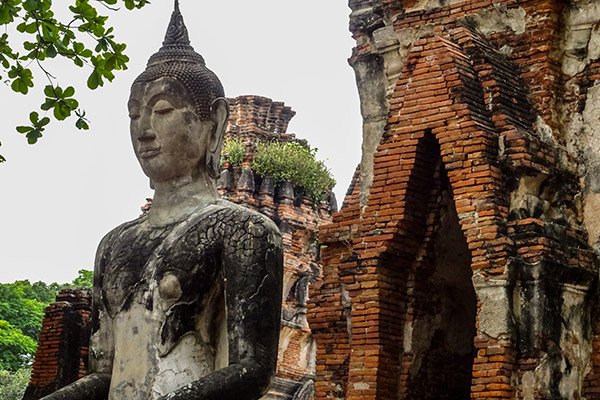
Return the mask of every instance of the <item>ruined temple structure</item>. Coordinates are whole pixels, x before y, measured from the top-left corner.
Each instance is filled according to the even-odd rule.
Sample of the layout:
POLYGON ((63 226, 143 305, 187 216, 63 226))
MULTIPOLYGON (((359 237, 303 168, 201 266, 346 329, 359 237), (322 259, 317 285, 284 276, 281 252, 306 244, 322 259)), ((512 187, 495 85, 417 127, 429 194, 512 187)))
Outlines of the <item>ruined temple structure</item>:
POLYGON ((58 295, 55 302, 46 308, 30 382, 23 399, 38 399, 82 377, 87 373, 88 365, 89 341, 90 334, 89 323, 91 315, 91 297, 89 291, 77 289, 64 289, 58 295))
POLYGON ((356 73, 363 120, 363 156, 340 212, 334 214, 333 223, 321 228, 323 279, 311 289, 308 319, 317 343, 317 399, 448 399, 600 399, 600 319, 597 307, 598 248, 600 228, 600 2, 596 0, 350 0, 350 27, 356 42, 350 62, 356 73))
MULTIPOLYGON (((284 293, 277 373, 270 392, 265 396, 264 400, 285 399, 306 400, 313 397, 316 347, 306 318, 308 286, 321 276, 317 235, 319 226, 331 220, 332 211, 336 211, 335 198, 331 195, 330 201, 316 204, 301 194, 299 190, 288 182, 277 184, 268 178, 264 179, 249 169, 253 156, 253 144, 258 140, 270 140, 291 141, 296 140, 294 135, 287 132, 288 123, 295 114, 288 105, 258 96, 242 96, 230 100, 230 117, 225 136, 238 138, 248 146, 246 156, 241 166, 225 165, 217 187, 222 197, 232 202, 245 205, 268 216, 276 222, 282 234, 284 253, 284 293)), ((89 295, 84 291, 62 291, 56 302, 47 308, 39 344, 34 363, 31 381, 24 400, 35 400, 60 388, 86 374, 88 349, 90 304, 89 295)), ((151 201, 141 209, 146 213, 151 205, 151 201)))

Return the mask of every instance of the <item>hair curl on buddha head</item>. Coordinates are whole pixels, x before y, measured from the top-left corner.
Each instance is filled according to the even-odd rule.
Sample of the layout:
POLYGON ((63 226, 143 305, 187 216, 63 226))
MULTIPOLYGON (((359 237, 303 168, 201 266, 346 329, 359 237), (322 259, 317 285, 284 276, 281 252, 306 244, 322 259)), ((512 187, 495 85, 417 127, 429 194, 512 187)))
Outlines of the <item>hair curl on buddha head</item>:
POLYGON ((188 93, 189 99, 194 106, 198 117, 202 120, 209 120, 211 105, 216 98, 224 97, 224 91, 221 83, 216 75, 206 67, 204 59, 200 54, 196 53, 190 43, 188 32, 179 8, 179 1, 175 0, 175 8, 172 14, 170 23, 162 46, 159 51, 150 57, 145 71, 137 77, 133 84, 149 82, 165 77, 172 78, 181 83, 188 93))

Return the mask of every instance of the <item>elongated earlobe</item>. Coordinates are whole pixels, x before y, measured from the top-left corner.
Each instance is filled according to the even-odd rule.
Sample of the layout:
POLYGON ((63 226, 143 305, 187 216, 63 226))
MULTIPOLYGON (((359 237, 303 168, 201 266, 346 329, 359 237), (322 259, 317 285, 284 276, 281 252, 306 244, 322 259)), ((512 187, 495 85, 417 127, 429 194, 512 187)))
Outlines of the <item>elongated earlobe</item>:
POLYGON ((214 124, 212 129, 208 147, 206 160, 208 173, 214 179, 218 179, 220 176, 220 160, 223 143, 223 139, 229 115, 229 109, 228 104, 225 98, 216 98, 210 106, 211 118, 214 124))

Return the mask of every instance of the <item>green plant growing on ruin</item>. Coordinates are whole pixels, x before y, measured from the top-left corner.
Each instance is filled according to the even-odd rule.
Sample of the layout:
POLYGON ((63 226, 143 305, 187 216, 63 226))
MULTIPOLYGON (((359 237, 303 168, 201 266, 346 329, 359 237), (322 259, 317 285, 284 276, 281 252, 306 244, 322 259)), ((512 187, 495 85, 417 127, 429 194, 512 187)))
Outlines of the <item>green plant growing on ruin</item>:
POLYGON ((328 194, 335 184, 335 180, 324 163, 316 158, 317 149, 311 149, 294 142, 285 143, 277 142, 266 142, 257 144, 255 157, 251 168, 262 176, 270 176, 277 182, 288 181, 304 190, 305 194, 317 202, 325 200, 328 194))
POLYGON ((240 165, 243 161, 246 154, 246 149, 244 144, 239 139, 235 138, 227 138, 224 142, 221 158, 221 166, 226 161, 230 163, 232 166, 236 166, 240 165))

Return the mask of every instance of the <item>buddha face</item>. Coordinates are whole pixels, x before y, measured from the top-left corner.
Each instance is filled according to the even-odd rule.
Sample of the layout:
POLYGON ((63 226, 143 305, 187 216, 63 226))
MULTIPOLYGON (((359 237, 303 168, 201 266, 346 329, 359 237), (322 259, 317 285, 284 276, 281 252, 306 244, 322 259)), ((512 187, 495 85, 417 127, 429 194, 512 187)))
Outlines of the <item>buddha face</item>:
POLYGON ((183 86, 176 80, 169 78, 160 78, 154 81, 137 83, 133 86, 128 104, 129 110, 131 139, 136 156, 145 174, 154 182, 163 182, 196 175, 205 167, 208 147, 213 147, 210 143, 213 129, 215 125, 213 121, 202 121, 198 118, 183 86))

